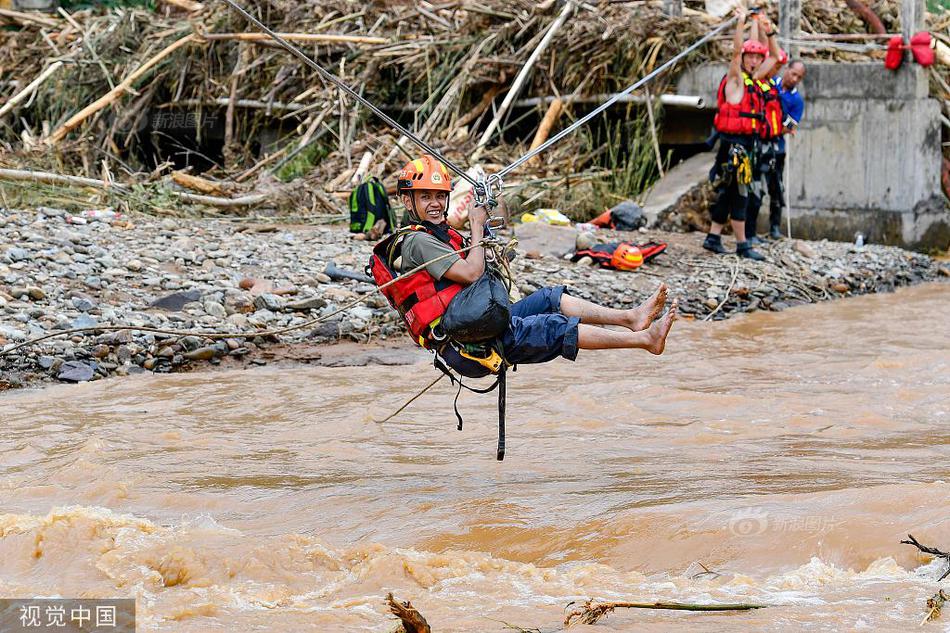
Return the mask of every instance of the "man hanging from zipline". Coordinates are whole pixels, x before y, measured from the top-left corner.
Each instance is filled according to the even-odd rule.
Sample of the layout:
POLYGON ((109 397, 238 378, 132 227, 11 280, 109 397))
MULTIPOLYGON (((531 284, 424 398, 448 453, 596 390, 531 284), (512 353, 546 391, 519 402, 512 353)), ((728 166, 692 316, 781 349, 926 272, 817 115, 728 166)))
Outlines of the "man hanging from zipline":
POLYGON ((405 273, 419 267, 425 267, 382 291, 403 317, 414 339, 423 346, 436 351, 445 362, 463 376, 475 378, 497 373, 498 361, 508 365, 546 362, 561 356, 574 361, 580 349, 644 349, 655 355, 663 354, 668 333, 677 317, 677 304, 675 300, 667 313, 660 318, 667 297, 667 287, 662 283, 652 296, 636 308, 621 310, 601 306, 567 294, 564 286, 544 287, 510 306, 510 318, 503 332, 492 340, 474 344, 459 342, 441 332, 441 321, 452 300, 464 289, 482 280, 492 263, 486 264, 486 253, 482 241, 486 233, 487 210, 477 205, 470 214, 471 243, 445 222, 451 188, 451 176, 443 164, 428 154, 407 164, 399 174, 397 191, 413 222, 377 245, 371 267, 378 283, 400 271, 405 273), (623 330, 609 330, 596 325, 619 325, 623 330), (470 245, 475 245, 462 253, 454 253, 470 245))

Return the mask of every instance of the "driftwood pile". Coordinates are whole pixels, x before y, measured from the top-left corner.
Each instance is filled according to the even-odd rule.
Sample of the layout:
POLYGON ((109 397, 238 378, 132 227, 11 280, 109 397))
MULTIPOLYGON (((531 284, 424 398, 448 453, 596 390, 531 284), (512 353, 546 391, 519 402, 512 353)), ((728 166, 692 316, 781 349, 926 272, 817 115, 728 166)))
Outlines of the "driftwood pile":
MULTIPOLYGON (((97 180, 96 193, 63 194, 59 185, 31 182, 29 191, 58 201, 126 205, 172 214, 202 204, 239 209, 264 208, 312 218, 338 217, 363 156, 370 172, 389 178, 414 148, 312 71, 277 47, 219 0, 160 0, 155 12, 139 8, 90 9, 49 14, 0 11, 0 104, 0 167, 50 172, 97 180), (138 195, 132 199, 112 183, 124 183, 138 195), (183 199, 176 191, 205 196, 205 201, 183 199)), ((476 155, 485 166, 506 164, 526 149, 544 112, 548 132, 561 128, 581 105, 550 104, 549 96, 606 95, 628 85, 705 33, 720 20, 702 11, 703 2, 686 1, 682 17, 666 16, 662 0, 562 4, 554 0, 464 0, 452 2, 367 2, 351 7, 319 0, 245 3, 262 20, 352 86, 464 166, 476 155), (540 98, 535 111, 505 106, 515 98, 540 98), (514 91, 512 86, 525 64, 532 67, 514 91)), ((636 174, 621 184, 637 189, 649 184, 663 169, 652 148, 620 154, 606 150, 620 139, 650 139, 646 118, 627 107, 628 128, 575 135, 518 173, 525 183, 539 187, 553 178, 575 173, 591 181, 620 166, 636 174)), ((865 31, 864 21, 828 0, 804 3, 803 29, 826 33, 865 31)), ((725 58, 731 45, 725 34, 685 62, 725 58)), ((869 2, 889 31, 895 28, 898 0, 869 2)), ((672 77, 650 87, 654 96, 662 93, 672 77)))

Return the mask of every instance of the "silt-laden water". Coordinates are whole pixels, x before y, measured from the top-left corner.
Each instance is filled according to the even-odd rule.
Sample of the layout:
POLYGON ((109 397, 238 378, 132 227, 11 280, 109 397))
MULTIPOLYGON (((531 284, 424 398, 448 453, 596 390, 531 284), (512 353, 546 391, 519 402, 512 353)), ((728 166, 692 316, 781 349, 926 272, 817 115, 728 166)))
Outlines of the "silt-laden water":
MULTIPOLYGON (((441 384, 388 425, 374 423, 434 377, 432 367, 299 368, 138 377, 0 396, 0 596, 138 597, 139 631, 387 631, 391 626, 382 601, 388 591, 418 607, 436 631, 505 631, 504 623, 557 631, 568 602, 590 598, 609 600, 766 603, 770 608, 742 614, 618 611, 596 626, 603 631, 669 631, 912 630, 920 621, 947 563, 927 562, 899 540, 909 532, 925 543, 950 550, 950 286, 934 284, 897 292, 710 323, 677 323, 663 358, 640 352, 583 353, 578 361, 523 367, 510 377, 508 456, 496 463, 494 396, 462 395, 465 431, 456 432, 449 384, 441 384)), ((950 630, 946 615, 929 630, 950 630)))

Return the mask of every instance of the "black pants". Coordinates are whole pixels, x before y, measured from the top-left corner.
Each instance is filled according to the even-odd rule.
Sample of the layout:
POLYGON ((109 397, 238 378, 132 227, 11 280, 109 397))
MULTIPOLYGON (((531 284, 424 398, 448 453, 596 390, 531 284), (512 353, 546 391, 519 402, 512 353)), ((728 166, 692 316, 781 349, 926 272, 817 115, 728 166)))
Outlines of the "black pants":
MULTIPOLYGON (((766 187, 770 198, 770 227, 781 226, 782 210, 785 206, 783 177, 786 153, 777 153, 775 157, 774 168, 763 164, 766 187)), ((756 234, 758 217, 763 198, 755 192, 755 188, 751 188, 748 207, 746 213, 746 236, 750 237, 756 234)))
MULTIPOLYGON (((745 221, 747 217, 747 209, 749 201, 750 186, 739 186, 733 174, 732 176, 727 178, 721 178, 716 190, 716 197, 711 206, 710 211, 712 221, 721 224, 726 224, 730 218, 735 221, 745 221)), ((742 145, 748 152, 752 152, 752 141, 745 142, 722 135, 720 141, 715 164, 710 174, 710 179, 715 180, 721 175, 722 165, 728 161, 729 152, 733 145, 742 145)))

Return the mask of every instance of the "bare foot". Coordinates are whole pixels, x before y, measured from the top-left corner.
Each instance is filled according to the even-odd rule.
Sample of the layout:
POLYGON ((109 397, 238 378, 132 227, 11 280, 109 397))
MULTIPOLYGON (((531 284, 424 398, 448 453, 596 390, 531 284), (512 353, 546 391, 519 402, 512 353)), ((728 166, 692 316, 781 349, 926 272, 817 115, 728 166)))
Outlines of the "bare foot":
POLYGON ((668 289, 665 283, 661 283, 653 295, 636 308, 627 310, 628 316, 626 327, 634 332, 639 331, 646 330, 660 314, 666 302, 668 289))
POLYGON ((647 333, 651 340, 646 350, 655 355, 660 355, 664 352, 666 340, 672 326, 678 315, 678 300, 674 300, 668 312, 660 319, 655 322, 647 331, 647 333))

